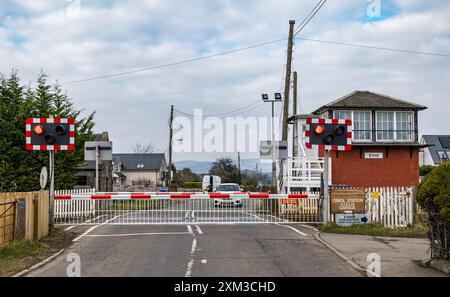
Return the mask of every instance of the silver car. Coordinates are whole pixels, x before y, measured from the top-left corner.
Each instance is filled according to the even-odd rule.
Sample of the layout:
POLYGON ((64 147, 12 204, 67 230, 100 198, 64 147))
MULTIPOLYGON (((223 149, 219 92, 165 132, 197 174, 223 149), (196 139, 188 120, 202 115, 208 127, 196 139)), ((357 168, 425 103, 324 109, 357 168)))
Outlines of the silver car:
MULTIPOLYGON (((238 184, 234 183, 225 183, 221 184, 217 187, 216 192, 227 194, 229 194, 238 193, 243 191, 238 184)), ((233 198, 225 199, 218 198, 216 199, 215 200, 215 207, 224 206, 231 206, 242 207, 242 203, 241 199, 237 198, 233 198)))

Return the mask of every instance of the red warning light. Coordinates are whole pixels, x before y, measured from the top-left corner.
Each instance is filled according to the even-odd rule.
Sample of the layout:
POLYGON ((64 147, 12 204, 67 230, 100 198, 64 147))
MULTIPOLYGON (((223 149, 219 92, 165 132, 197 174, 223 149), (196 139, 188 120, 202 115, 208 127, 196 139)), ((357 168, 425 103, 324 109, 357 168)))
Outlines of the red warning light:
POLYGON ((34 133, 37 135, 42 135, 44 133, 44 129, 42 125, 35 125, 33 128, 34 133))
POLYGON ((314 130, 315 133, 319 135, 323 133, 325 129, 326 128, 322 125, 317 125, 314 130))

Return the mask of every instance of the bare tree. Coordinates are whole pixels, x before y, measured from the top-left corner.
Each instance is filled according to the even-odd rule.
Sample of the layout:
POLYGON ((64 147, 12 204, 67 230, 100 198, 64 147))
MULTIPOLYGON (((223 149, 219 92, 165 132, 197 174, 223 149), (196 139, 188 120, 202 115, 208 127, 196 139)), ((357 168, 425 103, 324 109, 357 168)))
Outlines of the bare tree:
POLYGON ((137 142, 134 146, 131 147, 134 153, 151 153, 155 152, 155 147, 151 142, 147 143, 141 143, 137 142))

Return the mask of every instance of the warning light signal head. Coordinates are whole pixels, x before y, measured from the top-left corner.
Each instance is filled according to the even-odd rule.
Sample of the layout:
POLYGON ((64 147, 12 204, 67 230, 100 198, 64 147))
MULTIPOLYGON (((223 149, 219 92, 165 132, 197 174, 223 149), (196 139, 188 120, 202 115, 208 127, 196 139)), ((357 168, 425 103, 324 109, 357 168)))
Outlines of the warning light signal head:
POLYGON ((323 140, 326 145, 329 145, 333 143, 334 139, 334 138, 333 134, 327 134, 324 138, 323 140))
POLYGON ((317 125, 314 130, 314 132, 318 135, 322 134, 324 132, 325 128, 323 125, 317 125))

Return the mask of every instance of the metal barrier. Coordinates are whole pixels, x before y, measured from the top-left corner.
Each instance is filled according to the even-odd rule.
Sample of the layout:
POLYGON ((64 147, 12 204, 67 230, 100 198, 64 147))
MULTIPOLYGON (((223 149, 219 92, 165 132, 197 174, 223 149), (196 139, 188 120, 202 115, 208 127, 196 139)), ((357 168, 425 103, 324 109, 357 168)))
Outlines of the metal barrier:
POLYGON ((16 212, 16 207, 17 201, 12 202, 0 203, 0 247, 14 241, 16 228, 15 224, 16 212))
POLYGON ((145 193, 115 193, 98 193, 90 195, 61 195, 55 196, 55 207, 59 209, 58 216, 55 215, 56 224, 64 225, 85 224, 189 224, 195 223, 200 224, 256 223, 319 223, 318 195, 298 194, 241 193, 155 193, 151 192, 145 193), (76 213, 75 207, 82 205, 91 207, 87 212, 85 208, 76 213), (61 212, 63 204, 67 211, 61 212))

